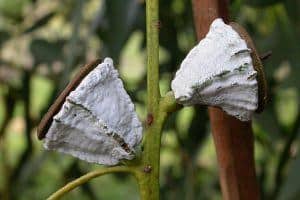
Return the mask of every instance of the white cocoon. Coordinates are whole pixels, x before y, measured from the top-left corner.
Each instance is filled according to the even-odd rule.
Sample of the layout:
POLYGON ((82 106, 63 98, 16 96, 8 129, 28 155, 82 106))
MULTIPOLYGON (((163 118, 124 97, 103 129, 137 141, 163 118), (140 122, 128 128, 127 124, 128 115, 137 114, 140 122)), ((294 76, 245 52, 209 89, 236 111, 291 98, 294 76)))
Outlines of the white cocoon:
POLYGON ((256 78, 257 73, 254 69, 251 56, 251 51, 247 46, 246 42, 240 37, 238 33, 231 28, 231 26, 227 25, 220 19, 215 19, 212 24, 209 31, 205 38, 198 43, 188 54, 181 64, 171 85, 173 91, 176 99, 180 103, 186 105, 202 104, 203 105, 216 106, 221 108, 230 115, 234 116, 242 121, 246 121, 251 120, 253 113, 257 108, 258 104, 258 86, 256 78))
POLYGON ((142 137, 142 126, 134 109, 134 106, 129 96, 125 90, 117 72, 114 68, 112 59, 107 58, 86 76, 75 90, 70 93, 58 114, 56 114, 44 140, 44 145, 46 149, 53 149, 65 153, 70 154, 83 160, 100 164, 109 165, 115 165, 124 159, 133 159, 138 145, 140 144, 142 137))

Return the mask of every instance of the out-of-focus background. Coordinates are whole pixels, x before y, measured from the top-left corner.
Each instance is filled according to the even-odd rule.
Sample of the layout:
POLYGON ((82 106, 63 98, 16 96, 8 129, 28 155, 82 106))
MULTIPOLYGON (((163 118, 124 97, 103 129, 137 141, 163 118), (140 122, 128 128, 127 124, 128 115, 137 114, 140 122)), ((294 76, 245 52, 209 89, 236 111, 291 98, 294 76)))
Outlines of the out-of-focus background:
MULTIPOLYGON (((69 156, 43 150, 41 141, 36 140, 36 127, 41 118, 57 95, 80 66, 96 58, 108 56, 113 58, 128 91, 135 104, 141 119, 145 119, 146 76, 145 69, 146 52, 145 47, 145 2, 141 0, 0 0, 0 199, 43 199, 70 180, 100 166, 83 162, 69 156)), ((300 109, 299 101, 300 77, 300 0, 270 0, 266 1, 252 0, 233 0, 230 4, 231 18, 244 26, 253 37, 258 49, 261 53, 272 50, 273 54, 265 63, 271 101, 263 113, 255 117, 253 125, 255 136, 255 156, 258 178, 263 199, 277 199, 286 200, 300 199, 300 158, 298 154, 299 143, 300 109)), ((202 108, 186 108, 170 117, 163 134, 161 157, 161 199, 182 200, 204 199, 214 200, 221 199, 215 150, 213 144, 206 110, 202 108)), ((161 89, 163 94, 170 89, 170 81, 183 58, 196 42, 193 24, 191 0, 160 0, 160 51, 161 89)), ((64 199, 139 199, 138 188, 132 177, 125 175, 108 175, 92 181, 68 194, 64 199)))

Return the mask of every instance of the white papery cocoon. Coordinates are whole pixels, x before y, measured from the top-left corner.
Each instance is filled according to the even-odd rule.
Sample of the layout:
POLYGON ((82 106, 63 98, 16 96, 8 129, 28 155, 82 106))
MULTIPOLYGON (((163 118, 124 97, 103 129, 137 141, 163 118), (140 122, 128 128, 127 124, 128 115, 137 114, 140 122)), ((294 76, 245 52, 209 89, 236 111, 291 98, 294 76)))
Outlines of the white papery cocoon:
POLYGON ((114 68, 112 59, 107 58, 85 77, 75 90, 70 93, 60 111, 54 116, 53 121, 48 131, 44 140, 44 148, 51 149, 72 155, 86 161, 107 165, 115 165, 124 159, 133 159, 138 146, 142 138, 142 126, 134 109, 134 106, 129 96, 125 90, 117 72, 114 68))
POLYGON ((251 120, 253 113, 257 108, 258 104, 258 86, 256 78, 257 73, 254 69, 251 56, 251 51, 247 46, 246 42, 240 37, 238 33, 231 28, 231 26, 227 25, 220 19, 214 20, 206 37, 202 40, 191 50, 183 61, 171 85, 173 91, 176 99, 180 104, 189 105, 200 104, 220 107, 226 112, 242 121, 246 121, 251 120))

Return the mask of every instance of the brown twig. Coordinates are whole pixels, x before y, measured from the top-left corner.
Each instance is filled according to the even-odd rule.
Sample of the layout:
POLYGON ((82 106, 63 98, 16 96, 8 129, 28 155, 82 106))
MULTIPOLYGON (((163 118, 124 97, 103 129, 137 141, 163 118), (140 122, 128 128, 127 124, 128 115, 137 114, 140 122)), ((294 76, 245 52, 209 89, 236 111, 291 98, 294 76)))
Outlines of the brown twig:
POLYGON ((64 102, 69 93, 76 88, 88 73, 94 69, 97 65, 101 63, 101 59, 98 59, 86 65, 82 68, 81 69, 67 86, 57 98, 43 118, 38 126, 37 130, 38 138, 42 140, 45 136, 52 122, 52 119, 55 114, 57 114, 64 102))
POLYGON ((265 61, 263 60, 267 60, 272 54, 272 51, 268 51, 260 55, 260 60, 265 61))
MULTIPOLYGON (((209 114, 211 122, 212 132, 217 153, 220 173, 220 179, 223 196, 223 199, 228 200, 255 200, 259 199, 259 188, 256 179, 254 157, 254 140, 251 126, 251 122, 242 122, 233 117, 226 114, 225 112, 218 108, 209 107, 209 114)), ((193 0, 193 7, 196 29, 198 40, 202 39, 208 31, 210 25, 215 18, 221 17, 225 22, 229 23, 228 9, 228 0, 193 0)))

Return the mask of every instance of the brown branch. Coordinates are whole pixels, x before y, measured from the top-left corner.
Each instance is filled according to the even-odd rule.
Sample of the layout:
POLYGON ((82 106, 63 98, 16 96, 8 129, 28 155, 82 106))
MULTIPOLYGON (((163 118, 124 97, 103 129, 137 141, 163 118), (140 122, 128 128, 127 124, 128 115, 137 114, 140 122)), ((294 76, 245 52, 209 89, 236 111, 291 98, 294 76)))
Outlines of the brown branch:
POLYGON ((272 51, 268 51, 264 53, 259 56, 262 61, 267 60, 270 56, 271 58, 272 52, 272 51))
POLYGON ((210 25, 214 19, 219 17, 223 18, 224 22, 227 23, 229 22, 229 17, 227 8, 228 4, 228 0, 192 0, 193 6, 194 19, 195 23, 196 32, 198 39, 199 40, 203 38, 207 33, 210 25))
MULTIPOLYGON (((211 122, 212 132, 217 153, 220 175, 220 179, 223 196, 223 199, 228 200, 255 200, 259 199, 259 188, 256 179, 254 157, 254 142, 251 124, 251 122, 242 122, 233 117, 226 114, 225 112, 218 108, 209 107, 209 114, 211 122)), ((201 40, 207 33, 210 25, 215 18, 221 17, 225 22, 229 23, 228 9, 228 0, 193 0, 193 7, 195 23, 198 40, 201 40)))

